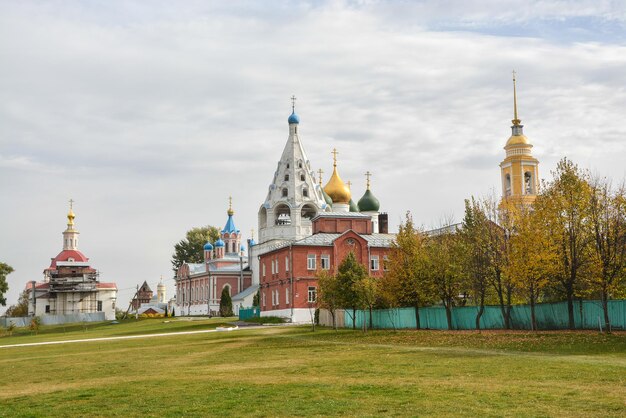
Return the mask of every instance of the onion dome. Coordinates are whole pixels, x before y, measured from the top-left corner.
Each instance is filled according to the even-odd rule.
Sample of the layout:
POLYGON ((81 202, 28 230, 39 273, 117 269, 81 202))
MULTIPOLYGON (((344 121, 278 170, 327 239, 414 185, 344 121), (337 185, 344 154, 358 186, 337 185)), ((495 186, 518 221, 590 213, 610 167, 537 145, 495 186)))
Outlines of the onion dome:
POLYGON ((333 168, 333 172, 331 177, 329 181, 324 188, 324 190, 332 200, 333 203, 349 204, 351 197, 351 193, 349 189, 340 177, 337 171, 337 167, 336 156, 337 152, 334 148, 333 152, 334 158, 333 168))
POLYGON ((371 173, 368 171, 365 175, 367 180, 366 187, 366 191, 359 201, 358 203, 358 207, 361 212, 378 212, 380 208, 380 204, 377 198, 373 194, 370 189, 370 179, 371 173))
POLYGON ((294 112, 296 111, 292 111, 292 114, 289 116, 288 121, 289 124, 299 124, 300 120, 299 116, 294 112))
POLYGON ((255 245, 256 245, 256 243, 254 239, 255 238, 251 238, 249 242, 249 246, 251 247, 255 245))
POLYGON ((213 245, 209 242, 207 242, 204 246, 204 251, 212 251, 213 249, 213 245))
POLYGON ((244 245, 242 244, 240 247, 240 251, 243 252, 245 252, 246 249, 244 245))
POLYGON ((224 241, 220 238, 215 242, 215 247, 218 248, 225 247, 225 245, 224 241))
POLYGON ((327 204, 332 207, 332 204, 333 202, 329 195, 326 193, 323 187, 321 187, 321 189, 322 195, 326 203, 327 204))
POLYGON ((350 198, 349 205, 349 212, 359 212, 359 208, 355 202, 351 199, 350 198))

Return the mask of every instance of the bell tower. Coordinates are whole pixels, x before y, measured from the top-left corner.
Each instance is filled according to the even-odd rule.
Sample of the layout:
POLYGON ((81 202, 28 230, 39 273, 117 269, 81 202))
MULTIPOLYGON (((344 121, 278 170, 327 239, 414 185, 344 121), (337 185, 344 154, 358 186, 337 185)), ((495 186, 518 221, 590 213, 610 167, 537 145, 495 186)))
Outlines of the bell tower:
POLYGON ((513 73, 514 118, 512 121, 512 134, 508 140, 504 148, 506 152, 505 159, 500 163, 502 184, 502 201, 509 201, 526 205, 531 205, 536 198, 538 191, 539 184, 538 175, 538 169, 539 161, 532 156, 531 150, 533 146, 528 139, 523 133, 523 126, 518 116, 516 90, 516 74, 514 70, 513 73))

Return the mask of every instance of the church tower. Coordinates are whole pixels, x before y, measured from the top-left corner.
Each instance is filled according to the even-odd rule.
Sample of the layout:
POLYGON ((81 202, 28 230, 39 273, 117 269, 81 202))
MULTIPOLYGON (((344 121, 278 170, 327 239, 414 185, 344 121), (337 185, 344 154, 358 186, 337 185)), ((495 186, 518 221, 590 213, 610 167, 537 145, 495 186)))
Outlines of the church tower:
POLYGON ((325 193, 331 198, 333 203, 332 206, 334 212, 350 212, 351 193, 350 190, 340 177, 337 170, 337 150, 334 148, 332 152, 333 156, 333 172, 329 181, 324 188, 325 193))
MULTIPOLYGON (((291 241, 300 239, 312 234, 312 226, 311 219, 316 216, 319 212, 327 209, 327 205, 320 187, 315 181, 314 174, 299 136, 299 126, 300 118, 295 112, 295 97, 292 97, 292 112, 288 119, 289 136, 268 191, 266 199, 258 211, 259 239, 258 246, 271 241, 291 241)), ((262 246, 256 249, 262 252, 262 246)))
POLYGON ((75 215, 73 211, 73 203, 74 201, 70 199, 70 209, 67 216, 68 221, 67 225, 67 229, 63 233, 63 250, 77 250, 77 244, 79 232, 75 229, 74 224, 75 215))
POLYGON ((518 117, 517 106, 515 71, 513 74, 514 113, 513 125, 511 126, 512 134, 505 145, 506 157, 500 164, 502 184, 502 200, 529 205, 533 203, 537 196, 539 184, 538 175, 538 167, 539 161, 531 155, 532 145, 523 133, 523 125, 518 117))

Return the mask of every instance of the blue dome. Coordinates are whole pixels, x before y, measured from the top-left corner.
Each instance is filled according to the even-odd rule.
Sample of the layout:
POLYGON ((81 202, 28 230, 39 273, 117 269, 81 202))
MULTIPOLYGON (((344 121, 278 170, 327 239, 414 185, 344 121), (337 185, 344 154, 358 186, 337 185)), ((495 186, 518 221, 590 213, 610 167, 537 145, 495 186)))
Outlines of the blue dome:
POLYGON ((254 239, 250 239, 249 244, 251 248, 253 246, 256 245, 256 243, 254 239))
POLYGON ((206 251, 210 251, 213 250, 213 245, 209 242, 207 242, 204 246, 204 250, 206 251))
POLYGON ((300 120, 299 116, 293 112, 292 113, 289 117, 288 120, 289 125, 290 124, 299 124, 300 120))
POLYGON ((216 241, 215 246, 216 247, 225 247, 225 245, 224 241, 220 238, 216 241))
POLYGON ((240 246, 240 250, 243 252, 245 252, 246 249, 244 245, 243 244, 240 246))

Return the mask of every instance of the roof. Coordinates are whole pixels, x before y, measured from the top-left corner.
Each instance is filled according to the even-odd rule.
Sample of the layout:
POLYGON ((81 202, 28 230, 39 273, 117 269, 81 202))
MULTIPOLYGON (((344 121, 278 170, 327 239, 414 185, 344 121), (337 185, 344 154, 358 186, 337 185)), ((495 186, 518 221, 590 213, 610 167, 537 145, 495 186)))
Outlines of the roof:
POLYGON ((320 218, 347 218, 368 219, 372 217, 369 215, 356 212, 321 212, 312 219, 314 220, 320 218))
MULTIPOLYGON (((209 270, 211 273, 216 272, 239 272, 242 266, 240 263, 240 257, 231 257, 227 256, 221 259, 213 260, 209 264, 209 270), (213 261, 220 261, 233 262, 230 265, 217 267, 213 261)), ((206 265, 203 263, 188 263, 189 269, 189 275, 195 275, 202 274, 206 273, 206 265)), ((245 272, 248 268, 248 264, 244 256, 243 269, 245 272)))
POLYGON ((81 262, 87 262, 89 259, 81 252, 77 250, 62 250, 51 262, 50 268, 56 268, 57 262, 67 262, 71 257, 74 261, 81 262))
POLYGON ((113 289, 117 290, 117 286, 116 283, 109 282, 105 283, 100 282, 102 283, 97 283, 97 288, 100 289, 113 289))
MULTIPOLYGON (((293 245, 302 246, 331 246, 336 239, 345 234, 345 232, 341 234, 335 233, 320 233, 309 236, 293 243, 293 245)), ((396 236, 395 234, 362 234, 364 235, 357 234, 367 241, 369 246, 374 247, 390 247, 396 236)))
POLYGON ((237 230, 234 223, 233 216, 230 214, 229 213, 227 221, 223 230, 222 229, 222 233, 229 232, 227 233, 239 232, 239 230, 237 230))
POLYGON ((259 288, 258 284, 249 287, 241 292, 233 296, 232 297, 232 301, 238 300, 242 300, 247 297, 257 292, 259 288))

